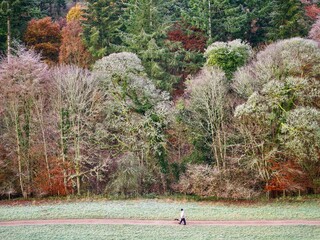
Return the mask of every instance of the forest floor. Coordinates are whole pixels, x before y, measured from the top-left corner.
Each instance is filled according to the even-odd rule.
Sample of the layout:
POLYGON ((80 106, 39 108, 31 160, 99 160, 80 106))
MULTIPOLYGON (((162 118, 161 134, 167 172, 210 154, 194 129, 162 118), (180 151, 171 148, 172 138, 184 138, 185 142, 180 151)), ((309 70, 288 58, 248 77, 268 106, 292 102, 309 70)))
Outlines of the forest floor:
MULTIPOLYGON (((166 226, 177 225, 179 221, 157 220, 147 220, 125 219, 52 219, 48 220, 30 220, 8 221, 0 221, 0 226, 13 226, 48 225, 111 225, 155 225, 166 226)), ((303 225, 316 226, 320 226, 320 220, 260 220, 226 221, 188 221, 186 225, 201 226, 199 225, 214 226, 294 226, 303 225)))

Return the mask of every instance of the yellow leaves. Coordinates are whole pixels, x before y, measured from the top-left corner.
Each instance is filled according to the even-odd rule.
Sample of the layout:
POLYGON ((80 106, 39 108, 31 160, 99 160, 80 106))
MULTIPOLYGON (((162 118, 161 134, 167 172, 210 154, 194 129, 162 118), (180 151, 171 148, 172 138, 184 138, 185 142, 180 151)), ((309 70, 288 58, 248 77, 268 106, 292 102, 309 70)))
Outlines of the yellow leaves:
POLYGON ((76 21, 85 20, 85 18, 83 16, 85 7, 82 5, 78 3, 75 6, 70 9, 66 17, 68 23, 72 21, 76 21))

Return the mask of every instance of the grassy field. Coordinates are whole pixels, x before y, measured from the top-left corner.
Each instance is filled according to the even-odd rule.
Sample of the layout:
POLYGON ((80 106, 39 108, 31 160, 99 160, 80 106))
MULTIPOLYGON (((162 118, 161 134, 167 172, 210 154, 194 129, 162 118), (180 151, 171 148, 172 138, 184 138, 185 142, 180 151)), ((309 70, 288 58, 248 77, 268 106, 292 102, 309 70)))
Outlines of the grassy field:
POLYGON ((185 208, 187 219, 192 220, 256 220, 263 219, 267 220, 272 219, 320 219, 320 200, 315 200, 304 202, 285 203, 249 204, 230 204, 202 202, 179 202, 171 200, 139 200, 117 201, 101 201, 86 201, 72 202, 68 203, 64 202, 53 204, 41 204, 39 205, 30 203, 18 206, 6 205, 0 205, 0 221, 11 220, 38 219, 73 218, 119 218, 142 219, 152 219, 171 220, 179 216, 180 208, 185 208))
POLYGON ((180 239, 201 240, 208 239, 216 239, 227 240, 231 239, 250 240, 258 240, 262 239, 267 240, 318 240, 320 235, 320 227, 304 226, 272 227, 231 227, 187 226, 177 226, 173 227, 167 226, 140 226, 98 225, 94 226, 82 225, 63 225, 59 226, 35 226, 13 227, 0 227, 0 239, 23 240, 27 239, 36 240, 57 240, 55 239, 63 240, 84 239, 82 240, 105 239, 123 240, 136 239, 142 240, 149 239, 169 240, 180 239))
MULTIPOLYGON (((60 202, 40 204, 36 202, 29 202, 17 205, 0 205, 0 221, 32 219, 78 218, 116 218, 172 220, 179 216, 180 208, 185 208, 188 220, 239 220, 280 219, 320 219, 320 201, 315 199, 311 201, 288 203, 233 204, 214 202, 195 202, 164 200, 157 200, 97 201, 60 202)), ((225 240, 232 239, 247 240, 251 239, 294 240, 315 240, 320 238, 320 227, 314 226, 266 226, 252 227, 244 226, 240 227, 230 226, 149 226, 127 225, 49 225, 47 226, 30 226, 0 227, 0 239, 9 239, 16 240, 29 239, 34 240, 41 239, 77 239, 81 240, 100 239, 112 239, 116 240, 125 239, 137 239, 141 240, 152 239, 170 240, 175 239, 221 239, 225 240)))

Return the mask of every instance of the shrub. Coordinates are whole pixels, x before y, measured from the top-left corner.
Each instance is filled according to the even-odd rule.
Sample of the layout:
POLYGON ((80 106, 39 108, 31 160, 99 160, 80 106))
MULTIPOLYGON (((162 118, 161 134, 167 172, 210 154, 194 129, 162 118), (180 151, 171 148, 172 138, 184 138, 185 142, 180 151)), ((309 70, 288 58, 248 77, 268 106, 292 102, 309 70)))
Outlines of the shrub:
POLYGON ((219 198, 246 199, 250 199, 255 197, 259 195, 259 191, 255 187, 259 185, 258 181, 257 181, 255 176, 251 173, 245 170, 236 167, 225 170, 219 170, 215 167, 211 167, 210 165, 188 165, 185 174, 181 176, 179 183, 172 187, 177 191, 181 193, 198 195, 199 196, 206 197, 213 196, 219 198))
POLYGON ((251 46, 245 43, 241 42, 242 41, 238 39, 230 42, 216 42, 210 45, 205 52, 205 56, 207 59, 206 65, 211 66, 215 66, 219 67, 224 71, 229 81, 232 77, 234 72, 240 67, 246 64, 250 57, 252 52, 251 46))

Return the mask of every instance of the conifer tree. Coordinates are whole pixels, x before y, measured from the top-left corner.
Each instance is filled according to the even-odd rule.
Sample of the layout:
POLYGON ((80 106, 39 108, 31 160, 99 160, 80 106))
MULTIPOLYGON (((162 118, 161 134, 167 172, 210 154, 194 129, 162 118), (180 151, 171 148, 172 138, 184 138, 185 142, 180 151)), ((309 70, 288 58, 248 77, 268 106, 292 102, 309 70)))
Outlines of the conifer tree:
POLYGON ((243 37, 239 36, 239 39, 245 40, 255 46, 267 40, 268 27, 270 23, 270 14, 274 9, 273 0, 267 0, 263 1, 255 0, 245 0, 243 4, 246 14, 246 19, 245 26, 243 26, 243 37))
POLYGON ((230 0, 207 0, 203 1, 193 0, 189 0, 189 9, 184 12, 183 16, 193 25, 205 31, 211 41, 220 40, 226 41, 232 38, 237 38, 242 31, 243 27, 247 17, 247 14, 245 10, 244 5, 230 0))
POLYGON ((311 25, 310 19, 305 15, 304 5, 298 0, 289 0, 285 1, 281 0, 274 0, 273 7, 273 11, 271 14, 271 20, 269 29, 268 34, 269 39, 273 40, 282 39, 298 36, 303 36, 307 35, 309 28, 311 25))
POLYGON ((40 11, 37 7, 36 0, 5 0, 0 3, 0 50, 7 49, 7 54, 10 55, 11 41, 15 38, 19 38, 24 31, 26 27, 26 23, 32 18, 40 15, 40 11), (1 43, 6 43, 6 46, 2 45, 1 43))
POLYGON ((86 20, 83 21, 84 31, 84 39, 87 46, 92 55, 96 58, 100 58, 108 54, 113 52, 113 44, 119 44, 120 40, 119 35, 119 30, 121 26, 121 22, 119 21, 122 11, 123 4, 122 1, 102 0, 87 0, 87 7, 84 16, 86 20))
POLYGON ((170 61, 173 60, 168 48, 165 44, 165 41, 167 36, 167 32, 170 26, 171 20, 169 17, 170 7, 174 1, 154 0, 129 0, 126 5, 126 9, 124 17, 125 26, 125 30, 123 33, 123 45, 125 50, 138 54, 148 74, 154 81, 159 88, 170 91, 174 82, 177 80, 173 75, 169 74, 167 67, 170 66, 170 61))
POLYGON ((42 1, 37 1, 39 2, 39 6, 41 10, 46 16, 50 16, 51 17, 56 18, 62 15, 64 9, 66 9, 66 1, 64 0, 40 0, 42 1))
POLYGON ((254 45, 264 41, 266 39, 265 34, 270 22, 270 13, 273 9, 273 0, 267 0, 263 1, 255 0, 205 0, 203 1, 193 0, 188 1, 188 8, 182 9, 183 18, 187 20, 188 23, 201 29, 206 32, 209 42, 218 41, 227 41, 237 39, 245 40, 254 45))

